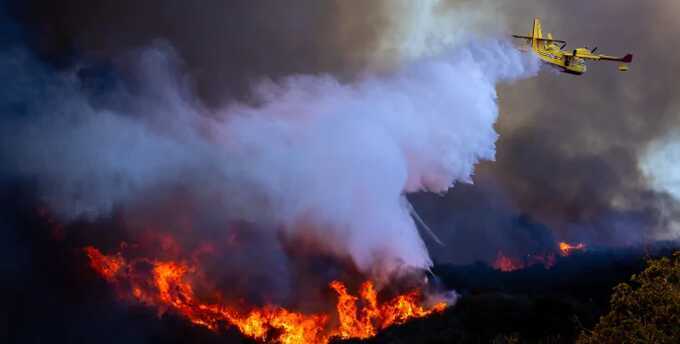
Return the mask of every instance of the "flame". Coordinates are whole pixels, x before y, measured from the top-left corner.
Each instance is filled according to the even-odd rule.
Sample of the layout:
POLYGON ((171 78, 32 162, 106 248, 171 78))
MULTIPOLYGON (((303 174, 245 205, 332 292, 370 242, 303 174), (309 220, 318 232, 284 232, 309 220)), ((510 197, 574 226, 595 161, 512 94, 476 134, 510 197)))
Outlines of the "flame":
POLYGON ((514 271, 525 268, 525 265, 520 260, 511 258, 505 255, 500 251, 498 251, 496 260, 492 264, 493 268, 505 272, 509 272, 514 271))
POLYGON ((586 245, 583 243, 578 243, 574 245, 565 242, 561 242, 559 243, 559 247, 560 253, 564 256, 568 256, 573 253, 571 252, 578 251, 582 251, 586 249, 586 245))
MULTIPOLYGON (((510 272, 523 269, 533 265, 542 264, 547 269, 552 268, 556 262, 556 253, 534 254, 530 254, 525 256, 520 259, 505 256, 502 251, 498 251, 496 259, 491 264, 494 269, 506 272, 510 272)), ((571 244, 564 242, 558 242, 559 254, 566 257, 577 251, 584 251, 587 246, 583 243, 571 244)))
POLYGON ((178 312, 195 324, 217 331, 226 323, 234 326, 245 335, 258 340, 288 344, 305 343, 327 343, 333 338, 347 339, 352 338, 365 339, 373 336, 380 330, 395 324, 399 324, 413 318, 420 318, 445 309, 448 304, 441 302, 429 308, 421 305, 422 296, 418 289, 395 297, 382 303, 378 302, 378 294, 372 282, 366 281, 360 286, 359 297, 349 293, 345 285, 339 281, 332 281, 329 286, 337 295, 336 314, 337 322, 328 314, 307 314, 288 310, 282 307, 271 305, 243 312, 237 307, 227 305, 223 302, 211 303, 203 302, 197 297, 191 281, 199 277, 199 272, 197 268, 184 262, 151 260, 140 258, 128 261, 119 253, 112 255, 105 255, 93 247, 87 247, 83 250, 89 258, 91 267, 104 278, 123 290, 123 296, 158 308, 160 313, 170 310, 178 312), (152 273, 145 272, 138 265, 150 264, 152 273))
POLYGON ((538 254, 527 255, 521 259, 512 258, 504 255, 502 251, 498 251, 497 256, 492 265, 493 268, 504 272, 510 272, 523 269, 532 266, 540 264, 544 266, 546 269, 550 269, 555 265, 556 259, 554 253, 538 254))
POLYGON ((124 265, 125 263, 123 259, 120 255, 112 256, 107 256, 103 255, 100 251, 95 248, 91 247, 87 247, 84 249, 87 256, 89 257, 91 266, 95 270, 104 278, 109 281, 113 281, 114 277, 124 265))

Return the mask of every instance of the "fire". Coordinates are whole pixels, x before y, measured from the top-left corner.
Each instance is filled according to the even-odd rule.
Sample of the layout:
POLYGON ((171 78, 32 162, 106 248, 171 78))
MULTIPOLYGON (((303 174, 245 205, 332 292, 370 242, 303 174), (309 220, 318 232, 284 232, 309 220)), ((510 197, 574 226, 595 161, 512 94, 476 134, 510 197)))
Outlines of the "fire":
POLYGON ((525 265, 520 260, 512 258, 506 256, 500 251, 498 251, 496 260, 491 265, 496 269, 505 272, 509 272, 519 270, 525 268, 525 265))
POLYGON ((426 307, 421 304, 422 296, 418 289, 395 297, 382 303, 378 302, 378 294, 372 282, 366 281, 360 287, 358 296, 352 295, 341 281, 332 281, 329 286, 338 296, 335 318, 327 314, 307 314, 288 310, 279 306, 270 305, 243 311, 238 307, 229 305, 224 302, 204 302, 195 294, 193 281, 201 277, 197 268, 184 262, 166 261, 138 258, 128 261, 119 253, 112 255, 105 255, 93 247, 85 247, 85 253, 89 257, 91 267, 105 279, 115 285, 123 297, 132 299, 150 306, 157 307, 161 313, 170 310, 180 313, 193 323, 217 331, 225 324, 235 326, 245 335, 258 340, 288 344, 301 343, 327 343, 333 338, 352 338, 365 339, 373 336, 380 330, 395 324, 400 324, 410 319, 424 317, 436 312, 441 312, 447 307, 446 303, 439 303, 431 307, 426 307), (150 271, 142 266, 151 266, 150 271))
POLYGON ((578 243, 574 245, 565 242, 561 242, 559 243, 559 247, 560 253, 564 256, 569 256, 572 252, 577 251, 582 251, 586 249, 586 245, 583 243, 578 243))
POLYGON ((429 309, 419 305, 419 292, 415 290, 397 297, 381 305, 377 302, 377 293, 371 281, 364 282, 360 288, 360 298, 348 293, 345 286, 340 281, 334 281, 329 285, 338 295, 337 310, 340 322, 337 336, 344 339, 353 338, 364 339, 374 336, 377 331, 398 323, 402 323, 412 318, 424 317, 434 312, 443 311, 446 307, 446 303, 439 303, 429 309), (363 307, 356 305, 360 301, 363 307))
MULTIPOLYGON (((524 256, 521 258, 514 258, 506 256, 502 251, 498 251, 496 259, 491 264, 494 269, 506 272, 510 272, 523 269, 535 265, 541 264, 547 269, 552 268, 556 262, 556 253, 550 252, 542 254, 531 254, 524 256)), ((577 251, 584 251, 587 246, 583 243, 571 244, 564 242, 559 242, 558 245, 560 255, 566 257, 577 251)))
POLYGON ((98 272, 104 278, 109 281, 113 281, 114 277, 124 265, 124 260, 120 255, 112 256, 107 256, 103 255, 100 251, 92 247, 86 247, 85 250, 86 255, 89 257, 92 268, 98 272))
POLYGON ((553 253, 528 255, 522 259, 512 258, 505 255, 500 251, 497 252, 497 257, 492 264, 492 268, 505 272, 510 272, 523 269, 527 267, 540 264, 542 265, 547 269, 549 269, 555 265, 555 256, 553 253))

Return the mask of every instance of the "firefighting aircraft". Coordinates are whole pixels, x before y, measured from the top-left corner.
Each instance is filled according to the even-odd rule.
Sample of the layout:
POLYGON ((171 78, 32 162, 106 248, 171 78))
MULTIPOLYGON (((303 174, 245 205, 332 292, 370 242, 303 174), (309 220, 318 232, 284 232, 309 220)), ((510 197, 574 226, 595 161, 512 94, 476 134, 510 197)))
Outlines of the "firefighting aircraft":
POLYGON ((586 47, 582 48, 577 48, 570 52, 563 49, 566 47, 567 42, 562 40, 553 39, 552 34, 548 33, 546 38, 543 37, 540 19, 534 18, 533 31, 529 36, 512 35, 515 38, 525 39, 527 43, 538 57, 547 64, 557 68, 566 73, 580 75, 587 71, 585 60, 602 61, 616 61, 621 62, 618 68, 622 73, 629 70, 628 64, 632 62, 633 58, 633 54, 628 54, 623 57, 618 57, 596 54, 597 47, 592 50, 586 47))

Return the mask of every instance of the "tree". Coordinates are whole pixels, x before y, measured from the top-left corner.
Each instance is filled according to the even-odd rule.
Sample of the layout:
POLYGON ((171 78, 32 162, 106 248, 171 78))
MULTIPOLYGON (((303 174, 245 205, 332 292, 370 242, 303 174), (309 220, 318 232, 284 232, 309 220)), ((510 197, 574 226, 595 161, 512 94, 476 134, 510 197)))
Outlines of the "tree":
POLYGON ((600 318, 599 322, 592 331, 583 331, 576 342, 580 344, 601 343, 680 343, 680 250, 671 256, 648 261, 646 269, 638 275, 633 275, 629 283, 621 283, 615 287, 610 303, 610 312, 600 318))

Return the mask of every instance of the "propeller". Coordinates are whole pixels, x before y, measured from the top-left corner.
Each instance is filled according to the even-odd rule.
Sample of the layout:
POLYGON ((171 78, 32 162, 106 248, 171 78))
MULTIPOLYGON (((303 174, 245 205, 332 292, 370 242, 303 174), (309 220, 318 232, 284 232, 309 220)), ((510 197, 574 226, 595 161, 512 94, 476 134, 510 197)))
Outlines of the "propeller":
POLYGON ((591 51, 592 54, 593 52, 593 54, 597 51, 598 47, 594 47, 591 51))

